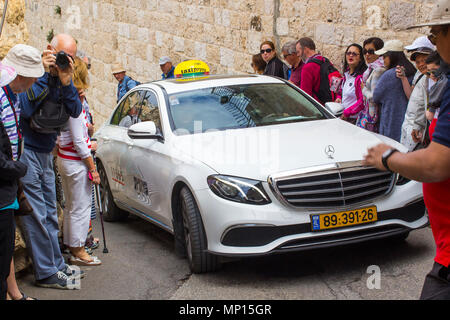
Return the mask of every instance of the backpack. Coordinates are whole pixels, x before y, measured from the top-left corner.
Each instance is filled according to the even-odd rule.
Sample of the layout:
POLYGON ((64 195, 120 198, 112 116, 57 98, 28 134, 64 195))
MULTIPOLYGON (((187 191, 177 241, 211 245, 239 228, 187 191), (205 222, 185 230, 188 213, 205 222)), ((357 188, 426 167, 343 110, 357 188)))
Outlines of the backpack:
MULTIPOLYGON (((63 102, 62 90, 60 90, 60 95, 57 102, 51 101, 48 96, 48 91, 46 92, 44 100, 34 113, 32 115, 30 119, 30 127, 33 131, 44 134, 48 134, 59 133, 66 125, 70 117, 63 102)), ((30 97, 28 93, 28 97, 30 101, 34 101, 30 97)), ((37 98, 40 100, 43 98, 37 98)))
POLYGON ((142 83, 138 81, 133 79, 130 77, 128 81, 126 82, 125 87, 127 92, 131 89, 128 87, 128 83, 131 79, 132 80, 136 82, 136 86, 138 86, 142 83))
POLYGON ((339 79, 342 79, 342 76, 339 72, 334 66, 327 58, 323 57, 323 61, 319 59, 315 58, 310 59, 309 63, 317 63, 320 67, 320 82, 319 91, 314 93, 322 104, 336 100, 336 92, 340 82, 339 79))

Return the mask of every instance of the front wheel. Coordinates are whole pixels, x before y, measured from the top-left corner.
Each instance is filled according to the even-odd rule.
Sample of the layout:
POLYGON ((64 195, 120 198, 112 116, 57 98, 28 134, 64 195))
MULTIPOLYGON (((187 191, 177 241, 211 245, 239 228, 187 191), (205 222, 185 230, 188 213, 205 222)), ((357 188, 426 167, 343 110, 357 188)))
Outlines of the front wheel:
POLYGON ((106 173, 106 171, 101 163, 98 163, 98 170, 100 178, 100 185, 98 186, 100 189, 100 195, 104 220, 108 222, 123 221, 128 217, 128 213, 124 211, 117 207, 114 201, 109 185, 106 173))
POLYGON ((183 225, 183 232, 187 258, 188 258, 190 268, 193 273, 204 273, 216 271, 220 266, 218 259, 218 257, 207 252, 207 240, 206 235, 198 207, 192 194, 188 188, 185 187, 180 190, 180 207, 183 225))

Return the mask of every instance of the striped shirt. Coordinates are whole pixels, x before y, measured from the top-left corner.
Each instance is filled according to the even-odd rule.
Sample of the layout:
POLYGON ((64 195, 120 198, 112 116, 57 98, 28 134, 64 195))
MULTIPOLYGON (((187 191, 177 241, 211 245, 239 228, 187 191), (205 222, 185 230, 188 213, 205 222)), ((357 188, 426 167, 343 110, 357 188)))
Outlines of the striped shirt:
POLYGON ((20 111, 19 106, 18 99, 9 87, 10 86, 5 86, 0 89, 0 109, 1 119, 7 133, 9 137, 12 148, 13 160, 18 160, 19 144, 20 132, 18 131, 20 115, 20 111), (7 95, 6 92, 7 90, 9 95, 14 106, 13 110, 7 95), (16 114, 14 116, 14 111, 15 109, 16 114))
POLYGON ((88 122, 87 115, 84 109, 78 118, 69 118, 68 124, 70 129, 66 131, 62 131, 58 139, 58 156, 63 159, 80 161, 90 156, 91 152, 91 142, 88 133, 88 122))

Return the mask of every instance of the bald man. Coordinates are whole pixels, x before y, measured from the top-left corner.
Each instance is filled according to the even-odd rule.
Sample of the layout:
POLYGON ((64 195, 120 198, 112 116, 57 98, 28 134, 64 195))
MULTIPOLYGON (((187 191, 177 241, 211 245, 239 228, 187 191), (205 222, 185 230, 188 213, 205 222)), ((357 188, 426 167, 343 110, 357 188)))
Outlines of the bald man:
POLYGON ((21 114, 20 123, 24 138, 24 152, 19 160, 28 166, 27 175, 21 179, 24 192, 34 212, 30 215, 21 217, 27 243, 33 262, 36 284, 43 287, 63 289, 77 289, 75 275, 80 275, 73 269, 65 264, 58 241, 58 225, 56 201, 55 181, 52 150, 55 148, 57 133, 44 133, 30 126, 30 117, 49 101, 56 103, 62 102, 68 114, 72 117, 77 118, 83 109, 77 91, 72 82, 73 68, 73 58, 76 54, 77 48, 76 41, 68 34, 57 34, 44 51, 42 57, 45 73, 28 91, 19 95, 21 114), (62 70, 56 63, 56 54, 61 51, 66 53, 70 63, 62 70))

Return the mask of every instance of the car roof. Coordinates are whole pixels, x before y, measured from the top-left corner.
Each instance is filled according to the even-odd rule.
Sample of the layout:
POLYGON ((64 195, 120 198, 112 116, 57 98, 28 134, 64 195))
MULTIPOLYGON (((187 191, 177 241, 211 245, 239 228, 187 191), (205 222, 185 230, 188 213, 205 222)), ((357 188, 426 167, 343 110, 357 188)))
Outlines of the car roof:
POLYGON ((168 94, 171 94, 213 87, 233 85, 252 84, 263 84, 267 83, 278 84, 282 84, 283 80, 271 76, 249 75, 214 75, 205 77, 197 79, 182 80, 172 79, 155 81, 148 84, 154 84, 164 88, 168 94))

